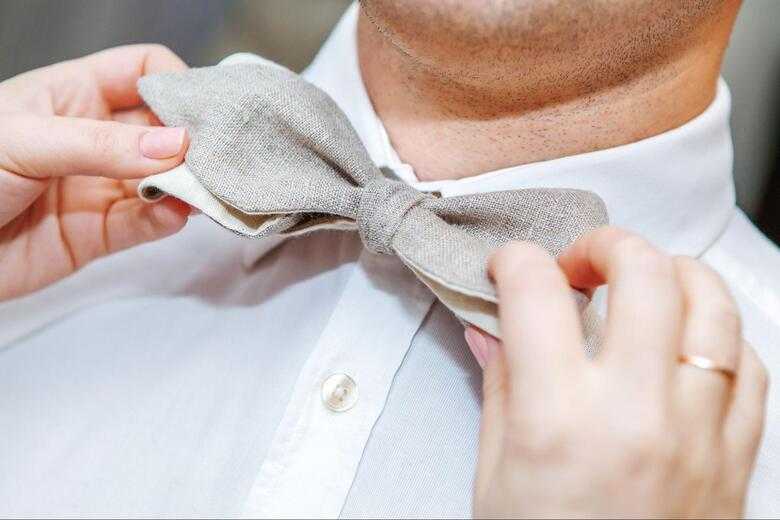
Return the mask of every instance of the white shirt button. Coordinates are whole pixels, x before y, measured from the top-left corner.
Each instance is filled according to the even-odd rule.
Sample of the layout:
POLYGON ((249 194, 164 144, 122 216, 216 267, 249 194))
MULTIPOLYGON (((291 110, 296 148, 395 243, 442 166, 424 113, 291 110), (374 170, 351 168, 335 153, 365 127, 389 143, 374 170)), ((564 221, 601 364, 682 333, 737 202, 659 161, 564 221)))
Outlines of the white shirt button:
POLYGON ((325 406, 332 411, 337 412, 343 412, 348 410, 354 406, 358 397, 357 386, 354 380, 349 376, 345 374, 334 374, 325 379, 322 385, 322 399, 325 406))

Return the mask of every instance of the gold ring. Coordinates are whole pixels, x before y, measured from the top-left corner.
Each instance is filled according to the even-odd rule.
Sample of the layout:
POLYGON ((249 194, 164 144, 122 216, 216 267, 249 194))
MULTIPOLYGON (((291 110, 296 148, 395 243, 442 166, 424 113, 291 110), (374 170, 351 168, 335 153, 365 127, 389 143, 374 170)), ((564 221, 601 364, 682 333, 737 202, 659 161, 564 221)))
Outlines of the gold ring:
POLYGON ((725 376, 730 379, 733 379, 736 375, 736 371, 728 366, 720 365, 708 358, 700 356, 681 354, 678 359, 680 363, 685 364, 704 370, 717 372, 725 376))

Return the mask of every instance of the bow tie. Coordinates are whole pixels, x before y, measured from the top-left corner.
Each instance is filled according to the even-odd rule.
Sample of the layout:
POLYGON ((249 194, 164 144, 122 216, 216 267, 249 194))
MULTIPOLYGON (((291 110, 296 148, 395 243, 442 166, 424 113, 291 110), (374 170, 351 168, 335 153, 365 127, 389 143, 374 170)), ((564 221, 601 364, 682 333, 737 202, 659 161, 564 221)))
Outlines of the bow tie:
MULTIPOLYGON (((191 140, 184 167, 144 179, 139 188, 140 195, 149 201, 170 194, 189 202, 223 226, 246 236, 291 235, 325 229, 357 230, 366 248, 376 253, 396 255, 458 318, 499 336, 495 290, 487 275, 487 260, 492 251, 510 240, 534 241, 556 255, 583 233, 607 223, 606 209, 600 198, 591 192, 571 189, 525 189, 443 198, 416 190, 375 166, 347 118, 329 96, 288 69, 270 63, 226 65, 144 77, 139 83, 140 94, 165 125, 187 127, 191 140)), ((588 299, 576 292, 582 307, 588 299)))

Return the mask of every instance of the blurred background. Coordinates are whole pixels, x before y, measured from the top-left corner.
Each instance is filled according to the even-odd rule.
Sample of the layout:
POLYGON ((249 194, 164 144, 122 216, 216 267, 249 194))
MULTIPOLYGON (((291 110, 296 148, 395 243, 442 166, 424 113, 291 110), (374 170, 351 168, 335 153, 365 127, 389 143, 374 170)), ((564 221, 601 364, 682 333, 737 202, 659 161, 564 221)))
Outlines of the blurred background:
MULTIPOLYGON (((193 66, 209 65, 234 52, 249 51, 263 55, 296 70, 305 67, 351 0, 259 0, 255 1, 195 0, 169 0, 156 2, 142 0, 0 0, 0 81, 33 68, 125 43, 156 42, 166 44, 193 66)), ((732 124, 735 147, 735 170, 739 204, 767 234, 780 244, 780 87, 780 34, 776 27, 780 16, 780 0, 745 0, 725 62, 724 75, 731 88, 733 99, 732 124)))

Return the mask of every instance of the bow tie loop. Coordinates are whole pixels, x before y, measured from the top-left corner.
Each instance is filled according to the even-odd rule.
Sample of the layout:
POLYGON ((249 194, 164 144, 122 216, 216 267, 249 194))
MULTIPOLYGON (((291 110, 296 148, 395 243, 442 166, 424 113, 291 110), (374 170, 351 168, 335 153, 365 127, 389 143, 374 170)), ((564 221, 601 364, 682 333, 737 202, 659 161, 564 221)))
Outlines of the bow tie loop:
POLYGON ((393 254, 392 241, 403 219, 411 209, 432 196, 421 192, 404 183, 380 177, 369 180, 361 190, 357 209, 356 220, 359 234, 366 248, 376 253, 383 254, 393 254))

